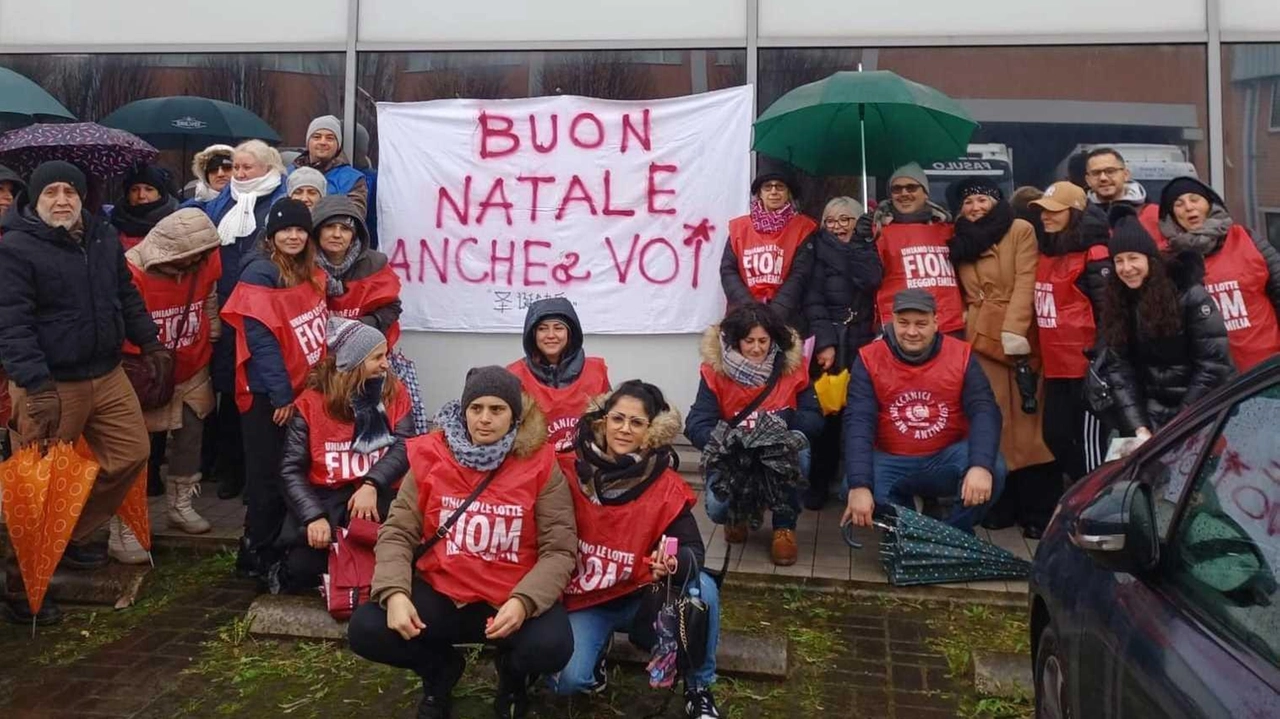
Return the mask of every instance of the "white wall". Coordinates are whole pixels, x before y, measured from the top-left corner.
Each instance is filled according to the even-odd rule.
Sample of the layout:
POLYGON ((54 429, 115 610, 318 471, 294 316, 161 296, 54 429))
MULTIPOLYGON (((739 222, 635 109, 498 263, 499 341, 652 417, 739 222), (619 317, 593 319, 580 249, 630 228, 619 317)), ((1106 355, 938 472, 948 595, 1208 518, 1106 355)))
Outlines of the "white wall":
POLYGON ((1219 0, 1220 10, 1219 17, 1222 31, 1255 32, 1280 32, 1280 0, 1219 0))

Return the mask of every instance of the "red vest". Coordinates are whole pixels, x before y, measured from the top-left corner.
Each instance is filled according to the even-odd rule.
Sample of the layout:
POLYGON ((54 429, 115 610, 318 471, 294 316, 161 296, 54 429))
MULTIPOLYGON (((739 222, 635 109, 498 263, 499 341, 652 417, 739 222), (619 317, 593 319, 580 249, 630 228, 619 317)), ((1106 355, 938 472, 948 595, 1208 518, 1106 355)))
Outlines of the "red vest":
MULTIPOLYGON (((700 375, 717 399, 722 420, 728 420, 734 417, 758 395, 762 387, 745 387, 704 362, 700 368, 700 375)), ((754 428, 755 422, 761 412, 769 413, 796 408, 798 394, 806 388, 809 383, 807 367, 803 363, 793 371, 780 377, 774 388, 754 412, 742 421, 740 426, 749 431, 754 428)), ((786 361, 782 356, 776 361, 786 361)))
POLYGON ((1205 258, 1205 289, 1215 301, 1222 315, 1228 334, 1229 345, 1233 360, 1240 371, 1245 372, 1280 351, 1280 328, 1275 310, 1267 293, 1267 286, 1270 276, 1265 260, 1244 227, 1233 224, 1219 250, 1205 258))
POLYGON ((236 285, 221 313, 223 320, 236 330, 236 401, 240 412, 247 412, 253 402, 247 381, 246 366, 250 353, 244 330, 244 320, 251 317, 266 326, 276 338, 296 396, 302 389, 310 369, 325 355, 328 314, 324 293, 315 289, 309 282, 289 288, 270 288, 241 282, 236 285))
POLYGON ((884 268, 883 280, 877 294, 877 301, 881 322, 886 327, 892 323, 892 310, 894 294, 912 288, 925 288, 936 299, 939 330, 945 334, 965 330, 964 307, 954 269, 949 257, 948 241, 955 232, 951 223, 931 223, 927 224, 894 222, 883 227, 876 242, 884 268))
POLYGON ((925 456, 934 454, 967 437, 969 422, 963 410, 962 397, 964 382, 971 349, 967 343, 944 335, 938 355, 921 365, 910 365, 897 360, 884 338, 866 345, 858 351, 871 378, 879 409, 875 449, 891 454, 909 456, 925 456))
MULTIPOLYGON (((306 422, 309 430, 310 466, 309 479, 313 485, 331 489, 359 480, 388 452, 389 446, 371 453, 357 453, 351 449, 354 433, 354 423, 335 419, 326 412, 324 395, 316 389, 306 389, 298 397, 295 404, 298 412, 306 422)), ((391 404, 387 409, 387 419, 391 429, 412 410, 407 391, 402 386, 397 389, 391 404)))
POLYGON ((1108 259, 1109 253, 1104 245, 1094 245, 1087 250, 1057 256, 1039 255, 1035 288, 1035 307, 1044 377, 1048 379, 1077 379, 1085 376, 1089 361, 1083 353, 1095 344, 1096 328, 1091 301, 1076 284, 1088 263, 1108 259))
MULTIPOLYGON (((128 264, 133 280, 158 330, 158 342, 175 349, 174 380, 179 384, 188 380, 209 364, 213 348, 210 339, 210 328, 205 316, 205 303, 222 273, 220 252, 213 252, 200 264, 195 276, 185 275, 179 278, 146 272, 132 264, 128 264), (183 334, 175 340, 173 336, 180 326, 183 334), (181 320, 185 308, 186 321, 181 320)), ((125 353, 140 354, 139 348, 126 341, 122 349, 125 353)))
POLYGON ((1159 205, 1152 203, 1147 203, 1138 210, 1139 221, 1142 226, 1156 242, 1158 248, 1163 251, 1168 249, 1168 242, 1160 230, 1159 225, 1159 205))
POLYGON ((577 478, 574 455, 561 455, 559 462, 572 491, 578 532, 578 551, 576 568, 564 593, 563 602, 568 612, 604 603, 629 594, 654 580, 647 560, 664 532, 683 510, 697 502, 688 486, 676 471, 668 469, 637 498, 624 504, 608 506, 597 504, 586 497, 577 478))
POLYGON ((795 214, 779 233, 768 235, 760 234, 754 229, 749 216, 738 217, 729 223, 730 245, 738 261, 738 268, 742 280, 755 299, 762 302, 767 302, 773 299, 789 274, 797 249, 818 226, 813 220, 803 215, 795 214))
MULTIPOLYGON (((354 319, 368 315, 398 299, 400 294, 401 280, 389 265, 365 278, 345 282, 346 291, 342 296, 328 297, 328 306, 331 313, 345 318, 354 319)), ((389 350, 394 347, 400 335, 400 326, 398 321, 387 330, 386 336, 389 350)))
POLYGON ((579 420, 584 413, 591 399, 609 390, 607 367, 603 359, 596 357, 587 357, 581 373, 575 382, 565 387, 551 388, 538 381, 529 369, 524 358, 508 365, 507 369, 520 379, 524 391, 532 396, 546 419, 548 430, 548 443, 558 452, 572 452, 579 420))
MULTIPOLYGON (((437 591, 461 604, 483 602, 496 607, 508 600, 516 584, 525 577, 538 561, 538 530, 535 511, 536 500, 555 468, 554 451, 546 444, 528 458, 508 457, 496 476, 453 527, 451 531, 419 559, 416 566, 421 576, 437 591)), ((463 467, 454 458, 441 431, 408 439, 409 466, 417 485, 419 510, 422 516, 422 539, 425 543, 456 510, 487 473, 463 467)))

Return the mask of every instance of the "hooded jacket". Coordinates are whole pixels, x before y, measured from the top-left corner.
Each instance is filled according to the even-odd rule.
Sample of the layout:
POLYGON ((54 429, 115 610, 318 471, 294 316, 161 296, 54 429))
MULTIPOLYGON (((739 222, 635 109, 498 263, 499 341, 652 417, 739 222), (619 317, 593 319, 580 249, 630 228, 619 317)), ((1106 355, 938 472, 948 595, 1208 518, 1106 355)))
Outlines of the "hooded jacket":
POLYGON ((804 304, 804 312, 815 340, 815 354, 829 348, 837 349, 833 372, 848 368, 852 363, 856 350, 874 338, 875 297, 883 276, 883 267, 874 243, 864 238, 854 237, 847 243, 843 243, 830 232, 821 229, 814 233, 805 244, 813 248, 814 257, 810 280, 807 285, 804 304))
MULTIPOLYGON (((551 475, 536 499, 535 510, 539 556, 537 563, 513 589, 510 596, 521 598, 530 617, 539 616, 558 601, 575 568, 577 549, 577 538, 572 495, 560 467, 553 462, 551 475)), ((396 593, 410 594, 415 576, 415 550, 422 541, 422 518, 415 478, 410 470, 405 477, 378 536, 375 552, 375 567, 370 598, 385 607, 387 598, 396 593)), ((545 421, 532 396, 522 394, 523 410, 512 451, 516 457, 532 457, 547 441, 547 430, 545 421)), ((408 441, 420 441, 425 435, 408 441)))
POLYGON ((207 202, 217 197, 219 193, 213 190, 208 184, 208 176, 205 170, 206 164, 214 157, 218 155, 232 156, 234 148, 229 145, 215 144, 207 147, 193 156, 191 167, 192 174, 196 179, 196 184, 192 199, 198 202, 207 202))
MULTIPOLYGON (((337 279, 348 281, 365 279, 386 267, 388 263, 387 255, 371 248, 371 237, 366 223, 356 204, 349 197, 342 195, 327 195, 319 200, 311 211, 315 236, 318 240, 321 227, 332 218, 343 216, 351 217, 355 224, 355 236, 361 247, 360 255, 353 265, 337 279)), ((402 302, 397 299, 357 319, 374 327, 385 334, 399 319, 402 312, 402 302)))
POLYGON ((338 155, 326 162, 313 162, 308 153, 304 152, 295 159, 293 167, 311 167, 323 173, 327 181, 327 196, 345 196, 353 202, 358 210, 361 220, 365 217, 368 211, 368 188, 364 173, 353 167, 345 154, 340 149, 338 155))
POLYGON ((1137 312, 1136 302, 1120 311, 1129 312, 1130 332, 1140 340, 1121 347, 1112 347, 1106 363, 1107 378, 1114 391, 1116 402, 1115 413, 1125 434, 1131 435, 1142 426, 1153 431, 1166 424, 1184 408, 1230 379, 1236 372, 1230 355, 1226 328, 1219 310, 1202 285, 1204 270, 1203 259, 1195 252, 1183 252, 1166 261, 1167 271, 1174 284, 1181 312, 1182 328, 1180 333, 1171 337, 1151 337, 1145 329, 1146 321, 1137 312))
MULTIPOLYGON (((0 165, 0 183, 7 182, 13 184, 13 193, 15 197, 14 203, 16 207, 16 196, 25 190, 25 182, 20 175, 11 169, 1 164, 0 165)), ((6 213, 0 211, 0 216, 6 213)))
POLYGON ((523 337, 524 362, 536 379, 544 385, 554 388, 560 388, 574 383, 582 372, 586 357, 583 348, 584 337, 580 322, 572 303, 564 298, 550 298, 541 300, 530 306, 524 322, 523 337), (569 341, 561 356, 561 361, 555 366, 547 365, 536 345, 536 332, 538 324, 550 318, 561 318, 569 327, 569 341))
POLYGON ((1131 180, 1125 184, 1120 197, 1112 202, 1102 202, 1093 190, 1087 191, 1087 198, 1089 202, 1099 205, 1105 210, 1109 210, 1111 205, 1118 204, 1127 204, 1139 209, 1148 204, 1147 191, 1141 183, 1131 180))
POLYGON ((84 210, 81 214, 83 237, 79 240, 66 230, 48 225, 38 218, 25 190, 0 222, 0 357, 11 380, 29 392, 39 391, 54 381, 77 381, 98 378, 114 370, 120 364, 122 343, 127 339, 145 350, 157 346, 157 329, 134 285, 114 228, 84 210))

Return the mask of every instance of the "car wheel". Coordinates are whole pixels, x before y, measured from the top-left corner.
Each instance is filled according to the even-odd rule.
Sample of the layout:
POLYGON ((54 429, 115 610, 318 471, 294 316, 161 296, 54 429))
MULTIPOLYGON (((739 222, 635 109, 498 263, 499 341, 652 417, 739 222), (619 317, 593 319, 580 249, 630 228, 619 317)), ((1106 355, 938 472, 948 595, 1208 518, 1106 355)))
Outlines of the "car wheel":
POLYGON ((1046 625, 1040 635, 1034 668, 1034 675, 1036 686, 1035 699, 1037 719, 1070 719, 1072 715, 1070 697, 1068 689, 1067 663, 1061 652, 1058 639, 1052 625, 1046 625))

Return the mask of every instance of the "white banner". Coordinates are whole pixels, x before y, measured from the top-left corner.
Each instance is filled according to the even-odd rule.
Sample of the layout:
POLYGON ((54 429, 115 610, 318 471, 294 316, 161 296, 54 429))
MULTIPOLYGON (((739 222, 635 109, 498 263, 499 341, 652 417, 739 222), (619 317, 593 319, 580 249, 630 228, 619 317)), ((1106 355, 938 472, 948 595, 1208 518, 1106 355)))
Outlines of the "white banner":
POLYGON ((752 87, 746 86, 674 99, 624 102, 565 96, 510 100, 453 100, 378 104, 379 164, 378 212, 380 243, 403 282, 401 323, 408 329, 462 331, 520 331, 527 305, 544 297, 566 297, 574 304, 586 332, 630 334, 699 332, 721 317, 725 306, 718 270, 730 219, 747 212, 752 87))

